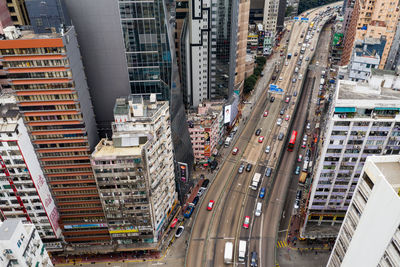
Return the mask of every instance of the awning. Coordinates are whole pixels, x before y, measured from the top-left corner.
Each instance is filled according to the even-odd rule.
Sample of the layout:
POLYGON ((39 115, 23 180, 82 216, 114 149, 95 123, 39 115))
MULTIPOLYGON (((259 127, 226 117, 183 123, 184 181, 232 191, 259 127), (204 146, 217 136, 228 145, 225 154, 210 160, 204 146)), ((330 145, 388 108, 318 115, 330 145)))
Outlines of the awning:
POLYGON ((356 112, 356 108, 354 107, 335 107, 335 112, 337 113, 341 113, 356 112))
POLYGON ((375 110, 400 110, 400 108, 392 107, 376 107, 375 110))

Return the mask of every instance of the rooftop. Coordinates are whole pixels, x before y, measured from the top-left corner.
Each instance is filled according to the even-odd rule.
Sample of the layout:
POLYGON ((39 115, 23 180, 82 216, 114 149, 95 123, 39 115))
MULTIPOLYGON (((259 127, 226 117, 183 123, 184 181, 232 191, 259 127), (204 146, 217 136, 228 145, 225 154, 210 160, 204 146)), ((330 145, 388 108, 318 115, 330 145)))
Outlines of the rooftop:
MULTIPOLYGON (((23 26, 22 30, 14 26, 10 26, 5 28, 4 29, 5 35, 5 39, 7 40, 22 39, 46 39, 59 38, 64 35, 62 34, 64 33, 56 33, 58 32, 50 33, 42 33, 38 34, 31 30, 33 28, 29 28, 29 26, 23 26)), ((65 26, 64 32, 70 31, 68 30, 72 28, 71 26, 67 26, 66 28, 65 26)))
POLYGON ((400 175, 399 177, 400 169, 400 155, 388 155, 384 156, 371 156, 367 158, 366 168, 365 170, 373 181, 375 183, 378 178, 384 179, 383 178, 392 186, 396 193, 399 192, 400 186, 400 175), (379 172, 375 172, 376 169, 379 172))
POLYGON ((141 153, 143 145, 136 146, 120 147, 114 147, 113 141, 104 139, 102 139, 96 147, 96 148, 92 155, 93 158, 99 158, 103 157, 108 158, 112 157, 135 156, 141 157, 141 153))
POLYGON ((143 96, 131 95, 125 97, 117 98, 114 108, 114 115, 118 116, 119 115, 128 116, 129 118, 142 119, 150 119, 159 111, 161 107, 165 105, 166 101, 157 101, 155 94, 151 94, 149 100, 141 98, 143 96))
POLYGON ((339 105, 341 101, 351 100, 353 102, 353 106, 356 106, 361 103, 354 100, 373 100, 378 103, 379 101, 383 101, 393 103, 400 108, 400 77, 390 75, 390 78, 386 77, 372 77, 368 83, 358 83, 353 81, 343 80, 338 80, 338 87, 337 100, 339 105))
POLYGON ((14 233, 18 225, 21 220, 19 219, 6 219, 0 226, 0 240, 10 240, 14 233))

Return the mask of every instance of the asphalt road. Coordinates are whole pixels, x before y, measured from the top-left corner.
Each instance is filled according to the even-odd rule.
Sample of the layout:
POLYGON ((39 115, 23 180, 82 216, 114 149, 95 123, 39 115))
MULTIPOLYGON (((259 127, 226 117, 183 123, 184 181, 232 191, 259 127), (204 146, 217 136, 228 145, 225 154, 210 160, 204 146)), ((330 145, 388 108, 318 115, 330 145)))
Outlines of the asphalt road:
MULTIPOLYGON (((287 52, 293 55, 286 66, 282 57, 279 58, 279 52, 268 62, 264 71, 265 75, 257 85, 260 93, 243 130, 237 139, 235 144, 231 145, 230 150, 235 146, 239 148, 239 153, 235 155, 229 154, 220 169, 212 184, 207 191, 201 204, 198 204, 196 219, 192 228, 186 256, 186 266, 224 266, 224 244, 229 241, 234 243, 234 263, 237 263, 238 240, 249 240, 247 256, 252 251, 262 251, 259 266, 275 266, 275 253, 276 235, 288 184, 292 171, 289 166, 295 164, 281 164, 284 170, 279 169, 275 177, 275 182, 270 178, 265 177, 264 173, 267 166, 276 166, 281 150, 286 147, 286 137, 292 118, 278 126, 276 122, 280 111, 284 106, 285 114, 281 117, 288 115, 292 116, 295 106, 294 104, 300 96, 294 97, 293 91, 300 92, 303 80, 292 82, 292 78, 297 77, 294 72, 300 53, 300 47, 298 43, 304 39, 299 36, 307 31, 308 23, 294 23, 290 33, 290 41, 287 47, 287 52), (262 173, 262 186, 267 187, 267 197, 263 202, 264 206, 262 216, 254 217, 254 211, 259 189, 255 192, 248 187, 256 171, 262 173), (266 89, 276 60, 280 61, 279 67, 281 71, 277 80, 277 86, 285 90, 285 95, 275 95, 276 99, 272 104, 269 100, 270 95, 266 89), (254 164, 252 171, 238 174, 238 167, 242 162, 254 164), (253 134, 257 128, 261 128, 265 139, 263 143, 257 143, 258 137, 253 134), (242 224, 245 216, 251 216, 251 225, 249 229, 243 229, 242 224), (212 211, 207 211, 207 205, 210 199, 216 201, 212 211), (278 141, 277 137, 280 132, 285 133, 284 141, 278 141), (272 150, 268 155, 264 151, 267 145, 271 146, 272 150), (268 117, 262 117, 265 110, 269 111, 268 117), (285 103, 286 97, 289 97, 289 103, 285 103), (298 55, 294 56, 296 51, 298 55)), ((304 92, 301 96, 302 100, 296 120, 292 124, 301 134, 305 119, 307 106, 304 102, 307 96, 304 92)), ((314 34, 313 44, 307 49, 299 72, 304 76, 306 69, 305 58, 313 53, 310 48, 315 46, 317 38, 314 34)), ((294 162, 297 153, 285 153, 281 162, 294 162)), ((312 18, 317 12, 313 11, 308 15, 312 18)), ((301 140, 301 135, 297 138, 301 140)), ((285 40, 280 43, 284 44, 285 40)))

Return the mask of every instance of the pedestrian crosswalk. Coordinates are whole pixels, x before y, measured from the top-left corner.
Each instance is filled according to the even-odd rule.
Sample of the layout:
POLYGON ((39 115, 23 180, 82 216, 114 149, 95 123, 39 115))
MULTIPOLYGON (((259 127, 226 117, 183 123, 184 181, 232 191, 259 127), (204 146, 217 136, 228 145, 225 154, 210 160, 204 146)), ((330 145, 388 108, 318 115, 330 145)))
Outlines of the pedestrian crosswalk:
POLYGON ((277 243, 277 248, 284 248, 288 246, 286 240, 278 240, 277 243))

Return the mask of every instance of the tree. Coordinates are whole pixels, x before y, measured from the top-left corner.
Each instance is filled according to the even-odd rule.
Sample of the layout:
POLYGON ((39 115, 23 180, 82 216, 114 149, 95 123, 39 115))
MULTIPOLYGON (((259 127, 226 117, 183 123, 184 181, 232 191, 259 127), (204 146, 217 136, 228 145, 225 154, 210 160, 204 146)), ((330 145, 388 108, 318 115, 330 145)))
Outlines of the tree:
POLYGON ((258 66, 254 69, 254 72, 253 72, 256 77, 259 77, 262 71, 262 67, 258 66))
POLYGON ((294 7, 292 6, 287 6, 285 13, 285 17, 287 17, 291 16, 294 10, 294 7))
POLYGON ((256 59, 256 63, 257 65, 261 65, 261 67, 265 65, 266 61, 266 58, 264 57, 257 57, 256 59))
POLYGON ((244 87, 243 92, 246 94, 250 93, 254 88, 255 85, 257 81, 256 77, 253 75, 249 76, 249 77, 245 79, 244 83, 244 87))

